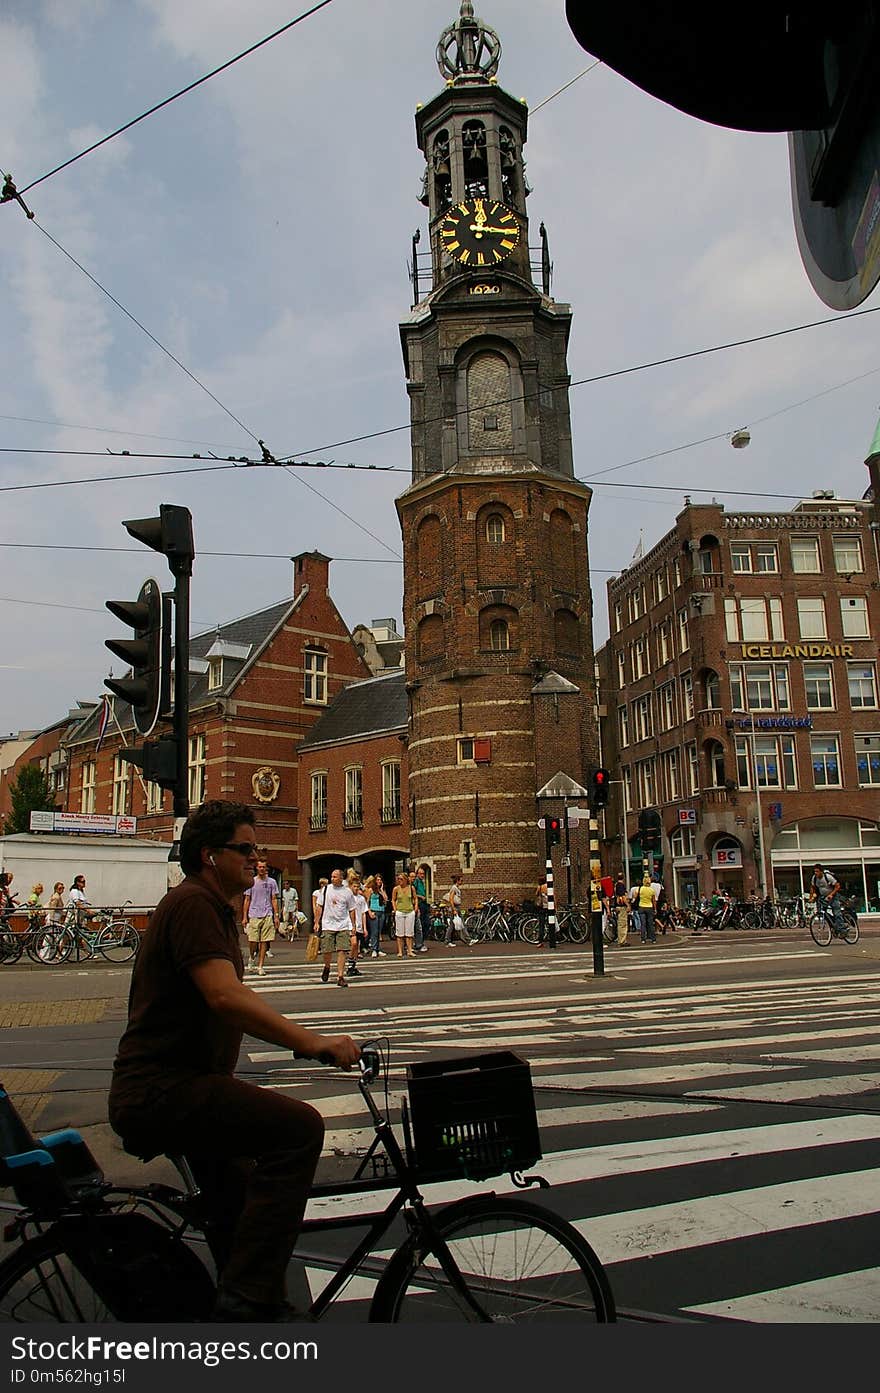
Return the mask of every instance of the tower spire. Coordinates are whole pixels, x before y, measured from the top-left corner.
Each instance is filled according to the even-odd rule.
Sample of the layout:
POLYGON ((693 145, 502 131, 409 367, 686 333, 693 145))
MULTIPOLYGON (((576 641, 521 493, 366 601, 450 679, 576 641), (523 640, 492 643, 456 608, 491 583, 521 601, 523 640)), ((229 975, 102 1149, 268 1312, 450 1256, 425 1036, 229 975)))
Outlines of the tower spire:
POLYGON ((461 0, 460 17, 443 31, 437 49, 437 62, 442 77, 451 85, 466 83, 486 83, 497 75, 501 52, 501 44, 497 33, 475 15, 472 0, 461 0))

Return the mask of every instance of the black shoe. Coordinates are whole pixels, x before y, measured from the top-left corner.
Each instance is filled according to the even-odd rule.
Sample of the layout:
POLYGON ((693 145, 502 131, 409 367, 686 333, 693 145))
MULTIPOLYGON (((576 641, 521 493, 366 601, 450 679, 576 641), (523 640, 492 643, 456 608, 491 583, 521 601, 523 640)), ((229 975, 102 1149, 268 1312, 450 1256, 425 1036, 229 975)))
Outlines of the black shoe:
POLYGON ((353 963, 348 965, 347 970, 347 975, 356 977, 363 975, 358 967, 353 963))
POLYGON ((303 1321, 308 1317, 286 1302, 256 1302, 232 1292, 226 1292, 219 1290, 209 1320, 218 1323, 235 1323, 252 1322, 273 1323, 303 1321))
POLYGON ((330 971, 329 967, 325 966, 322 971, 321 977, 322 983, 327 983, 329 980, 330 971))

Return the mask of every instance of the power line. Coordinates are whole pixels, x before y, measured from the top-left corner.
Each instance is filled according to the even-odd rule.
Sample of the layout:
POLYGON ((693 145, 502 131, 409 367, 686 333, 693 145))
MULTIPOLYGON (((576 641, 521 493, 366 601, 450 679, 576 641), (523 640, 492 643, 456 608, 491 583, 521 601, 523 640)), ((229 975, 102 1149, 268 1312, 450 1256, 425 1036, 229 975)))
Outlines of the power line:
MULTIPOLYGON (((880 305, 864 309, 854 310, 843 316, 836 316, 800 324, 783 329, 715 345, 633 365, 576 380, 568 384, 570 389, 584 385, 590 385, 672 364, 776 339, 818 327, 846 322, 853 318, 879 312, 880 305)), ((282 456, 286 459, 330 450, 411 429, 411 421, 403 425, 372 432, 317 447, 297 450, 282 456)), ((530 394, 522 394, 482 404, 479 409, 537 397, 541 388, 530 394)), ((448 419, 449 415, 468 415, 472 408, 462 407, 453 412, 421 420, 420 425, 432 424, 448 419)))
POLYGON ((129 437, 162 440, 180 443, 193 443, 221 449, 217 442, 190 438, 135 431, 126 428, 114 427, 114 428, 66 423, 44 418, 32 418, 0 413, 0 420, 43 425, 59 429, 83 431, 97 433, 107 433, 129 437))
MULTIPOLYGON (((329 499, 304 479, 296 475, 289 464, 282 465, 284 470, 310 491, 327 503, 334 511, 339 513, 377 542, 397 559, 403 561, 398 553, 382 539, 372 532, 359 520, 354 518, 338 504, 329 499)), ((277 464, 275 460, 271 462, 277 464)))
POLYGON ((19 193, 23 194, 67 168, 121 134, 129 130, 139 123, 237 63, 330 4, 332 0, 321 0, 309 9, 259 41, 126 123, 25 186, 19 193))
POLYGON ((529 109, 529 115, 532 116, 539 110, 555 98, 564 92, 579 80, 597 67, 601 65, 602 60, 597 60, 564 84, 550 95, 529 109))
POLYGON ((54 246, 66 257, 132 322, 173 362, 233 420, 236 424, 256 441, 258 436, 247 426, 203 383, 137 318, 64 247, 34 218, 33 223, 54 246))

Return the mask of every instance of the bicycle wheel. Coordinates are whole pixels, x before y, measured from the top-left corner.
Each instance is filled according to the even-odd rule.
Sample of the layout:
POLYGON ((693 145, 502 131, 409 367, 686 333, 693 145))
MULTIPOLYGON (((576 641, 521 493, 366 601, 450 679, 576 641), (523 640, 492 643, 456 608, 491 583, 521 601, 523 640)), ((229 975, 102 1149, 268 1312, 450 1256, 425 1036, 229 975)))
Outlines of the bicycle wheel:
POLYGON ((28 956, 35 962, 45 965, 55 962, 59 947, 59 935, 50 928, 33 931, 29 936, 26 947, 28 956))
POLYGON ((463 922, 467 934, 471 941, 475 943, 483 940, 485 936, 486 923, 482 914, 475 912, 466 916, 463 922))
POLYGON ((851 945, 859 941, 860 932, 856 916, 850 912, 844 911, 843 915, 844 921, 844 928, 842 932, 842 936, 845 942, 851 945))
POLYGON ((433 1218, 436 1228, 449 1247, 478 1311, 454 1287, 434 1253, 425 1250, 424 1236, 418 1234, 395 1253, 377 1287, 370 1312, 370 1321, 398 1322, 468 1322, 523 1323, 542 1321, 610 1322, 615 1320, 614 1300, 604 1270, 589 1244, 571 1224, 537 1205, 518 1199, 486 1195, 472 1202, 448 1207, 433 1218))
POLYGON ((0 964, 7 965, 12 965, 20 959, 23 949, 22 936, 7 928, 0 930, 0 964))
POLYGON ((20 1244, 0 1266, 0 1323, 98 1324, 137 1321, 184 1321, 206 1319, 213 1301, 214 1288, 206 1269, 189 1247, 160 1225, 136 1213, 104 1215, 94 1219, 63 1220, 43 1234, 20 1244))
POLYGON ((832 936, 832 930, 827 918, 824 914, 819 914, 812 918, 809 925, 810 933, 814 941, 820 946, 825 947, 830 944, 832 936))
MULTIPOLYGON (((567 927, 569 940, 574 943, 584 943, 590 935, 591 927, 589 919, 583 914, 573 910, 568 918, 567 927)), ((616 925, 611 935, 616 936, 616 925)))
POLYGON ((522 941, 533 946, 538 944, 541 940, 541 922, 537 915, 523 918, 519 926, 519 936, 522 941))
POLYGON ((140 947, 140 937, 135 928, 125 920, 112 921, 100 932, 94 949, 110 962, 119 963, 127 961, 134 957, 140 947))

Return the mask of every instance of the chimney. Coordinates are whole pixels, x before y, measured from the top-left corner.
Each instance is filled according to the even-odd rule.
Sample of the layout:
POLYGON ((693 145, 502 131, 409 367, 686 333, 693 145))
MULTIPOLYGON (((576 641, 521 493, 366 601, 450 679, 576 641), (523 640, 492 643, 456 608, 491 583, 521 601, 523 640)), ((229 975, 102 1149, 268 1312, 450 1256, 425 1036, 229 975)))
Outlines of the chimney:
POLYGON ((301 553, 291 558, 294 567, 293 586, 293 598, 297 598, 305 588, 322 595, 327 594, 329 590, 329 566, 331 558, 317 551, 301 553))

